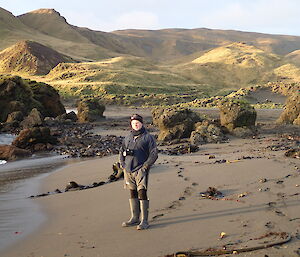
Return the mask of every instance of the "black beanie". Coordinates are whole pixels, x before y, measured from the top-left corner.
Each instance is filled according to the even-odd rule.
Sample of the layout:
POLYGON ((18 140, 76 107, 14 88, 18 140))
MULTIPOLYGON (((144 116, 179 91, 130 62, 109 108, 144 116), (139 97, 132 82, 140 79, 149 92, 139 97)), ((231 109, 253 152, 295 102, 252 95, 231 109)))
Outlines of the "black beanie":
POLYGON ((137 114, 133 114, 130 118, 130 121, 135 120, 137 120, 141 122, 142 124, 143 122, 143 117, 137 114))

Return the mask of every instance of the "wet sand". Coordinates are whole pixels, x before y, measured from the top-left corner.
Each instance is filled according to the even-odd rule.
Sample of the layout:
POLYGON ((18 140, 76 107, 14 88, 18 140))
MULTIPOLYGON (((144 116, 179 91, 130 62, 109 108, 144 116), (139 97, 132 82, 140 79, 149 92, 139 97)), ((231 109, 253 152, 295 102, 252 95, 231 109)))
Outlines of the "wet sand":
MULTIPOLYGON (((212 247, 256 245, 255 239, 269 232, 287 232, 292 234, 293 240, 287 244, 254 252, 242 253, 237 256, 297 256, 300 239, 300 160, 284 157, 285 149, 279 147, 283 140, 271 128, 255 139, 231 139, 229 143, 201 145, 199 152, 180 156, 159 155, 159 159, 151 170, 149 185, 150 213, 150 228, 145 231, 138 231, 134 228, 122 228, 121 223, 129 217, 128 192, 123 189, 123 181, 119 181, 88 190, 70 192, 34 199, 47 215, 47 220, 36 232, 0 254, 6 257, 22 256, 26 257, 49 256, 84 256, 88 257, 101 256, 134 256, 138 257, 161 256, 183 250, 196 249, 203 250, 212 247), (215 187, 224 194, 224 198, 217 200, 205 199, 199 194, 211 186, 215 187), (227 236, 220 240, 220 232, 225 232, 227 236), (208 157, 214 155, 213 160, 208 157)), ((117 160, 117 155, 103 158, 76 163, 48 176, 44 181, 40 193, 64 188, 70 180, 82 184, 88 184, 105 180, 112 173, 111 164, 117 160)))

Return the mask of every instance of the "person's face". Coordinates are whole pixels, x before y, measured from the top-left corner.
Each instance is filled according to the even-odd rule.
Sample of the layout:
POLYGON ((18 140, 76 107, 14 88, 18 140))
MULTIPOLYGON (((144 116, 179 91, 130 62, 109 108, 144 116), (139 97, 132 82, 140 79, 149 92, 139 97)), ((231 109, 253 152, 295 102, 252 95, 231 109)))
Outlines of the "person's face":
POLYGON ((137 131, 141 129, 143 125, 140 121, 136 120, 132 120, 131 122, 131 126, 133 130, 137 131))

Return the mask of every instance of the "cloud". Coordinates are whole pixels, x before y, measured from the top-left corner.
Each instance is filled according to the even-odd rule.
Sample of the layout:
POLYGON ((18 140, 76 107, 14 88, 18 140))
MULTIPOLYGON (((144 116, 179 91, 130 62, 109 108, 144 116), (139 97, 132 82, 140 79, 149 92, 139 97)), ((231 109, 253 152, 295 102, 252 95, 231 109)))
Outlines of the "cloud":
POLYGON ((234 2, 221 9, 218 9, 203 16, 198 20, 199 24, 203 27, 226 29, 235 29, 266 32, 277 33, 299 33, 298 29, 300 25, 300 20, 296 17, 300 17, 300 9, 298 5, 298 1, 294 0, 278 1, 280 0, 256 0, 258 1, 245 2, 234 2))

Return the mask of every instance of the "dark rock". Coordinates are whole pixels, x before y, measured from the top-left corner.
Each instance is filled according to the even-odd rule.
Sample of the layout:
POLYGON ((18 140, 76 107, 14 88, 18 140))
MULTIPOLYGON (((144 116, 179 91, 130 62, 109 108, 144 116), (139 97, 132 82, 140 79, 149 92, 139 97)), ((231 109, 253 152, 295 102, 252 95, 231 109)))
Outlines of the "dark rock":
POLYGON ((8 114, 6 122, 7 123, 19 122, 23 120, 24 116, 22 112, 20 111, 16 111, 14 112, 13 112, 9 114, 8 114))
POLYGON ((0 145, 0 159, 9 160, 15 160, 20 158, 27 157, 31 155, 31 152, 27 150, 21 149, 15 146, 11 145, 0 145))
POLYGON ((199 122, 195 124, 195 129, 196 130, 191 133, 190 140, 191 144, 197 145, 201 144, 210 143, 214 143, 223 142, 226 138, 226 137, 223 133, 220 127, 215 124, 210 122, 209 120, 204 120, 206 121, 199 122))
POLYGON ((194 124, 202 120, 200 115, 188 109, 174 108, 165 108, 167 109, 160 108, 156 108, 152 110, 153 123, 158 127, 160 131, 158 136, 158 140, 164 141, 168 141, 176 139, 186 138, 190 137, 191 133, 194 129, 194 124))
POLYGON ((78 119, 76 113, 74 111, 70 111, 72 112, 67 113, 57 116, 57 118, 55 119, 60 120, 71 120, 72 122, 76 122, 78 119))
POLYGON ((40 112, 35 108, 33 109, 32 109, 28 116, 22 121, 20 125, 24 128, 31 128, 36 127, 42 125, 43 121, 43 118, 40 112))
POLYGON ((257 133, 254 127, 250 128, 245 126, 243 127, 237 127, 232 130, 231 133, 232 134, 237 137, 242 138, 246 138, 253 137, 257 133))
POLYGON ((105 110, 105 106, 101 104, 99 99, 95 98, 90 98, 88 99, 84 99, 79 102, 77 107, 78 113, 77 118, 78 116, 78 121, 82 123, 86 122, 90 122, 97 121, 97 120, 105 118, 103 115, 103 113, 105 110))
POLYGON ((34 128, 30 128, 22 130, 18 136, 13 142, 12 145, 16 146, 20 148, 27 149, 35 150, 35 147, 39 149, 41 148, 42 146, 43 150, 47 149, 47 144, 55 144, 57 143, 57 139, 50 134, 50 129, 45 127, 36 127, 34 128), (44 146, 38 145, 36 144, 42 144, 46 146, 44 146))
POLYGON ((29 86, 33 93, 33 98, 41 104, 43 108, 40 111, 44 117, 48 116, 49 117, 56 117, 65 113, 66 113, 66 111, 63 105, 60 100, 60 95, 59 97, 58 91, 51 86, 47 84, 39 82, 29 80, 27 82, 29 86))
POLYGON ((70 181, 66 186, 65 189, 65 191, 76 190, 78 190, 84 186, 78 184, 74 181, 70 181))

